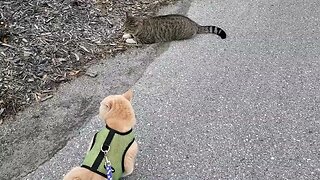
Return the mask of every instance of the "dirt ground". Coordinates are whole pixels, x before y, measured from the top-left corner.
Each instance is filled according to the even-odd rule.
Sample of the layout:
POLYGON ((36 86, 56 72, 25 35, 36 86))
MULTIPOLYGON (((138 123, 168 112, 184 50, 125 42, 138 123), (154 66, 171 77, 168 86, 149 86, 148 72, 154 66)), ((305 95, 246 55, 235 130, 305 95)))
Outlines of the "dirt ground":
POLYGON ((0 4, 1 9, 0 14, 0 112, 0 124, 5 120, 14 119, 14 115, 32 103, 40 103, 48 99, 52 98, 55 91, 59 84, 69 81, 82 75, 93 76, 97 75, 90 73, 86 73, 86 69, 92 64, 126 50, 128 47, 121 38, 122 34, 122 26, 125 19, 125 12, 129 12, 135 15, 151 15, 155 13, 160 6, 176 2, 177 0, 75 0, 23 0, 19 1, 11 0, 2 0, 0 4))

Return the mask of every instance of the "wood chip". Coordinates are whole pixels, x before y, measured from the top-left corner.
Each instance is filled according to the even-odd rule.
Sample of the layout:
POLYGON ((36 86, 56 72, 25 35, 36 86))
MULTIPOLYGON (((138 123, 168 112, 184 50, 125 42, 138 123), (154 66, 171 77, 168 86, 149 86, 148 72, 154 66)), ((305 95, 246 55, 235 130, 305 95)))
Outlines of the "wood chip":
POLYGON ((82 71, 78 70, 74 70, 70 72, 69 73, 70 76, 76 76, 77 75, 82 71))
POLYGON ((53 96, 54 95, 50 95, 46 96, 40 99, 42 100, 39 101, 43 102, 47 100, 52 98, 53 96))
POLYGON ((51 35, 51 32, 46 32, 48 33, 42 33, 39 35, 43 36, 47 36, 51 35))
POLYGON ((26 81, 30 82, 34 82, 34 78, 30 78, 26 81))
POLYGON ((0 45, 3 46, 9 47, 15 49, 15 47, 9 44, 8 44, 1 42, 0 41, 0 45))
POLYGON ((24 57, 30 57, 28 56, 32 55, 32 53, 27 51, 24 51, 23 54, 24 57))
POLYGON ((40 92, 44 93, 51 93, 55 91, 53 90, 44 90, 40 92))
POLYGON ((76 53, 72 53, 76 58, 77 61, 81 60, 80 59, 79 55, 76 53))
POLYGON ((57 60, 60 62, 65 62, 68 61, 64 58, 58 58, 57 60))
POLYGON ((88 50, 88 49, 83 46, 79 45, 80 48, 89 53, 91 52, 88 50))
POLYGON ((3 108, 1 108, 0 111, 0 116, 1 116, 5 109, 3 108))

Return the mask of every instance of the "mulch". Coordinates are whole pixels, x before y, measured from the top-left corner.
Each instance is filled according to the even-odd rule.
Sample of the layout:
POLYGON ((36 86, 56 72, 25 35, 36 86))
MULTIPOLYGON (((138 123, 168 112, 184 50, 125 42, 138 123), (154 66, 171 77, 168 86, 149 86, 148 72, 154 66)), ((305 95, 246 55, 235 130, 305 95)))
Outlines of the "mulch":
POLYGON ((91 65, 125 50, 129 48, 123 41, 121 37, 123 28, 122 26, 125 19, 125 12, 129 12, 134 15, 151 15, 155 13, 160 6, 168 4, 178 0, 67 0, 1 0, 0 5, 1 9, 0 14, 0 124, 6 119, 13 119, 14 115, 25 108, 32 103, 37 102, 42 102, 53 97, 53 94, 56 90, 59 84, 69 81, 82 75, 95 76, 95 74, 86 74, 86 69, 91 65))

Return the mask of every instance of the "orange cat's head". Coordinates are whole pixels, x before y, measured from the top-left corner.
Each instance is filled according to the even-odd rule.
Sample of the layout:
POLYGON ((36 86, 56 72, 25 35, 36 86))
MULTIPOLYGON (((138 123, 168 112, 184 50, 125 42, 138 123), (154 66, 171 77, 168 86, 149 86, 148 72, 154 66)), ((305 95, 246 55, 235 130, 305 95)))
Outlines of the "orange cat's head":
POLYGON ((99 112, 100 119, 105 123, 111 128, 121 132, 125 132, 129 130, 134 126, 136 121, 134 111, 131 102, 133 96, 133 92, 129 89, 127 92, 121 95, 111 95, 107 97, 101 102, 99 112))

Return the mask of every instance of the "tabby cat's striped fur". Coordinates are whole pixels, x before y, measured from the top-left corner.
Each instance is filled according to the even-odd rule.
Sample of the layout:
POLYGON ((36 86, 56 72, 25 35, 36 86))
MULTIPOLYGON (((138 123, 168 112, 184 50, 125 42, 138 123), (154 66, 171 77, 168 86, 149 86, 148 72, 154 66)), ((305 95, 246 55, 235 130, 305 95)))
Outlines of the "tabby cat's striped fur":
MULTIPOLYGON (((144 44, 149 44, 153 43, 170 41, 188 39, 192 37, 197 34, 206 33, 211 33, 216 34, 225 40, 226 36, 225 31, 218 27, 214 26, 202 26, 193 21, 187 17, 182 15, 174 14, 170 14, 168 15, 158 16, 146 18, 137 17, 129 16, 128 14, 124 25, 125 31, 125 35, 122 37, 126 38, 133 37, 134 41, 130 41, 144 44)), ((126 42, 131 43, 129 41, 126 42)))

